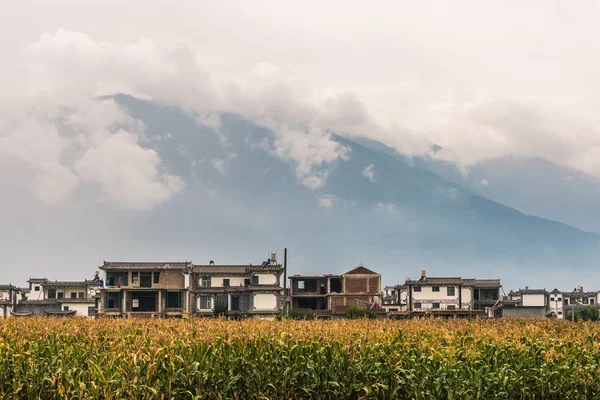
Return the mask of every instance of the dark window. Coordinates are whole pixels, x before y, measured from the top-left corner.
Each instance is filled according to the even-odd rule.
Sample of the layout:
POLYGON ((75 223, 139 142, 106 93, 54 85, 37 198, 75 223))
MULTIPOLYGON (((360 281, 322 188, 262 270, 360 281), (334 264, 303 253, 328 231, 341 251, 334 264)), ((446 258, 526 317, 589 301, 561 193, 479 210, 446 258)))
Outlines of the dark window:
POLYGON ((244 285, 247 286, 249 286, 251 283, 251 279, 245 279, 244 281, 244 285))
POLYGON ((223 286, 225 287, 229 287, 230 285, 230 279, 223 279, 223 286))
POLYGON ((34 291, 39 292, 40 290, 40 286, 35 286, 34 289, 34 291))
POLYGON ((415 286, 413 290, 415 292, 421 292, 421 287, 419 286, 415 286))
POLYGON ((432 288, 432 292, 438 292, 440 291, 440 287, 438 286, 433 286, 432 288))
POLYGON ((455 294, 455 287, 448 287, 447 290, 447 295, 450 296, 454 296, 455 294))
POLYGON ((435 309, 440 309, 440 303, 436 302, 435 302, 433 303, 432 304, 432 308, 435 309))
POLYGON ((252 275, 252 284, 254 285, 258 285, 259 283, 259 277, 258 275, 254 275, 253 277, 252 275))
POLYGON ((421 309, 421 303, 414 303, 414 309, 421 309))
POLYGON ((85 293, 83 292, 79 292, 78 295, 79 298, 83 298, 85 297, 85 293))
POLYGON ((71 292, 71 299, 76 299, 77 297, 77 293, 75 292, 71 292))
POLYGON ((153 287, 152 286, 152 273, 150 272, 140 272, 140 287, 147 288, 153 287))
POLYGON ((588 298, 586 297, 584 298, 583 299, 583 304, 588 304, 588 298))
POLYGON ((154 272, 153 277, 153 283, 155 284, 159 284, 160 282, 160 272, 158 271, 156 272, 154 272))
POLYGON ((201 283, 202 287, 211 287, 211 278, 209 277, 202 277, 202 281, 201 283))
POLYGON ((447 305, 447 310, 455 310, 456 308, 456 306, 454 305, 447 305))
POLYGON ((62 299, 64 298, 64 294, 63 292, 59 292, 57 293, 58 299, 62 299))
POLYGON ((69 311, 69 306, 64 306, 63 310, 65 311, 69 311))
POLYGON ((200 309, 211 309, 212 307, 212 298, 209 296, 201 296, 200 299, 200 309))
POLYGON ((554 297, 550 297, 550 301, 554 301, 556 299, 554 297))
POLYGON ((51 299, 56 299, 56 289, 48 289, 48 298, 51 299))
POLYGON ((133 271, 135 272, 132 272, 132 282, 133 284, 137 284, 139 281, 139 273, 137 271, 133 271))
POLYGON ((171 309, 178 309, 182 308, 181 293, 182 292, 167 292, 166 295, 166 308, 171 309))

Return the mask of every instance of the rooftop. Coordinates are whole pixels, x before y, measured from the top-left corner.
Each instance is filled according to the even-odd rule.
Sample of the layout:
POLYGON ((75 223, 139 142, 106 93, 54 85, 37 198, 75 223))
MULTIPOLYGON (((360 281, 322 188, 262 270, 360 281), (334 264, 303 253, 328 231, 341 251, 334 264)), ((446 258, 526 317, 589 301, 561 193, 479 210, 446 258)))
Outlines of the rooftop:
POLYGON ((15 286, 11 284, 7 284, 9 285, 0 285, 0 290, 17 290, 19 289, 15 286))
POLYGON ((104 261, 103 265, 98 268, 105 270, 113 270, 117 269, 128 270, 143 270, 170 269, 185 269, 191 267, 192 263, 187 261, 181 262, 126 262, 121 261, 117 262, 112 262, 104 261))

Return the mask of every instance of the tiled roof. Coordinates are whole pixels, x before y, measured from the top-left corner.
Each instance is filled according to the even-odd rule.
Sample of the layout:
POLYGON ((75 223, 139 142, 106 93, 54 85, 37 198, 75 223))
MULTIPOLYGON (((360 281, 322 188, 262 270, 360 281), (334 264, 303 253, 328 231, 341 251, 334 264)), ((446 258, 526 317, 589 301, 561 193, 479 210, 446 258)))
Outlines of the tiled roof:
POLYGON ((99 268, 103 270, 108 269, 119 269, 130 270, 135 269, 139 270, 144 269, 183 269, 191 266, 191 262, 110 262, 104 261, 104 264, 99 268))
POLYGON ((378 275, 377 273, 371 270, 366 268, 363 266, 359 266, 345 273, 344 274, 344 275, 363 274, 378 275))
POLYGON ((474 286, 477 287, 489 287, 493 288, 501 286, 500 279, 474 279, 474 286))
POLYGON ((85 280, 83 281, 49 281, 44 283, 45 288, 46 287, 50 286, 62 286, 77 287, 89 285, 93 285, 98 283, 98 281, 89 280, 85 280))
POLYGON ((518 289, 520 290, 515 293, 519 294, 547 294, 548 292, 544 289, 518 289))
POLYGON ((408 281, 405 283, 412 285, 461 285, 463 282, 462 278, 458 277, 427 277, 414 281, 408 281))
POLYGON ((19 289, 15 286, 10 284, 8 285, 0 285, 0 290, 17 290, 19 289))
POLYGON ((194 265, 193 270, 194 273, 204 273, 208 274, 215 273, 240 273, 244 274, 249 266, 247 265, 194 265))

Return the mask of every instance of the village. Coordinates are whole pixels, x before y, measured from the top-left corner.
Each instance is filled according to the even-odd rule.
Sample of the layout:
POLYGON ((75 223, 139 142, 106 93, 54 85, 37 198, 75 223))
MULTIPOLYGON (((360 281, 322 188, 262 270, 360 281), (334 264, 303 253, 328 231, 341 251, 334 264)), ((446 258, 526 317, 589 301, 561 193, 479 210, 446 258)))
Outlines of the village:
POLYGON ((565 319, 567 315, 582 309, 600 307, 600 291, 585 292, 581 286, 571 291, 566 291, 525 288, 504 293, 500 279, 480 279, 456 277, 431 277, 422 269, 417 280, 407 277, 403 283, 382 288, 382 275, 361 264, 343 274, 303 275, 287 275, 287 249, 282 263, 277 262, 277 253, 271 253, 269 259, 256 265, 219 265, 212 261, 204 265, 187 262, 104 262, 90 279, 78 281, 29 278, 26 288, 8 284, 0 285, 0 317, 57 316, 139 318, 168 317, 206 317, 222 315, 235 318, 251 316, 270 317, 285 315, 297 318, 337 319, 347 317, 350 309, 368 310, 370 317, 400 319, 428 317, 449 318, 547 318, 565 319))

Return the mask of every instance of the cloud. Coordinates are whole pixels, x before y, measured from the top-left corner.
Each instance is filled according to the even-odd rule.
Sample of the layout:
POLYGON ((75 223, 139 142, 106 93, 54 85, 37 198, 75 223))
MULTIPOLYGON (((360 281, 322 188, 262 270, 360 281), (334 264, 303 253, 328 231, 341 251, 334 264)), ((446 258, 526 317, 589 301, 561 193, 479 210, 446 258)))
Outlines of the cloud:
POLYGON ((488 184, 489 184, 487 179, 481 179, 479 182, 480 185, 484 186, 488 186, 488 184))
POLYGON ((327 208, 331 208, 333 205, 336 198, 333 194, 328 194, 321 196, 317 197, 319 207, 327 208))
POLYGON ((378 202, 374 207, 374 211, 378 213, 381 213, 388 214, 395 217, 399 216, 399 211, 397 205, 394 203, 386 203, 378 202))
POLYGON ((211 162, 212 167, 220 174, 223 176, 227 175, 226 164, 225 166, 226 161, 223 159, 212 159, 211 162))
POLYGON ((317 189, 323 186, 329 173, 329 169, 339 160, 346 160, 349 156, 349 149, 331 139, 330 133, 311 126, 301 126, 293 128, 270 119, 260 120, 260 124, 272 130, 275 136, 271 153, 280 158, 295 164, 296 176, 299 182, 311 189, 317 189))
POLYGON ((374 168, 374 164, 371 164, 369 165, 363 169, 362 174, 362 175, 368 179, 372 182, 374 182, 375 174, 374 168))

